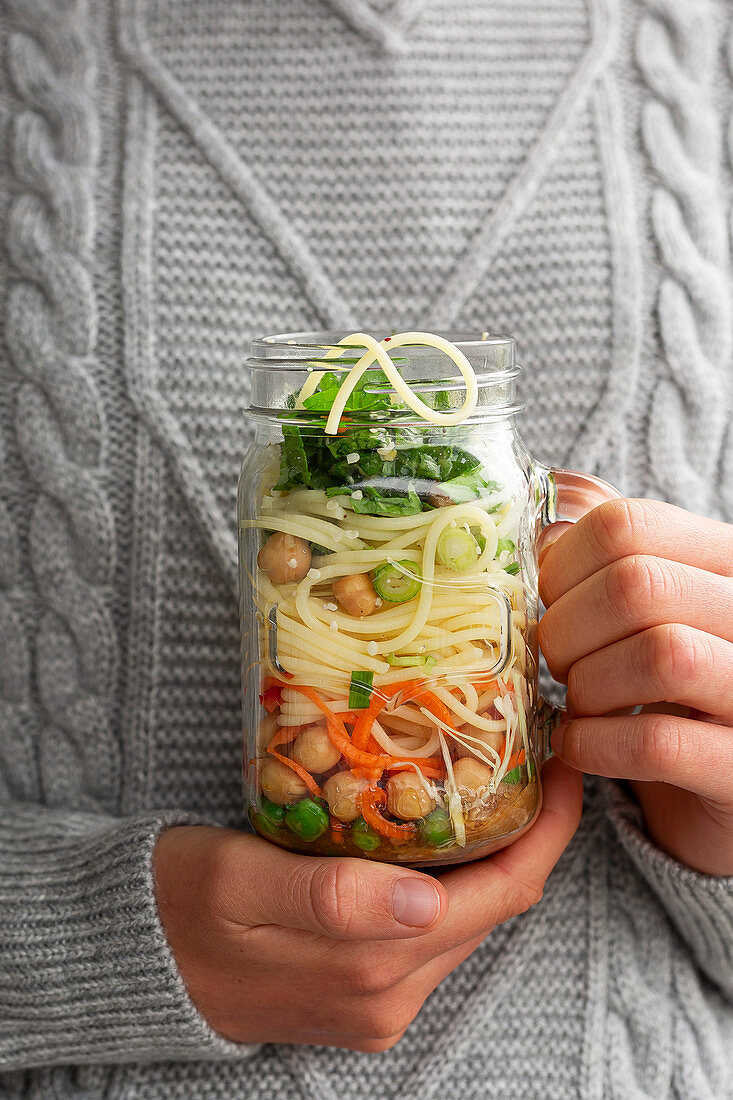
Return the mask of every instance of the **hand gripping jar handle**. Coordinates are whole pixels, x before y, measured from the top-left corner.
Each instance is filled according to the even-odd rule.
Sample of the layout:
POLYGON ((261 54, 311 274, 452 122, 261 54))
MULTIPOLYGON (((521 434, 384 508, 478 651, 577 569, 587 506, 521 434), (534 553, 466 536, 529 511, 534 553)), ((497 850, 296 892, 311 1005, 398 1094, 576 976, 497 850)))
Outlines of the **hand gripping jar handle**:
MULTIPOLYGON (((538 532, 555 523, 575 523, 596 507, 607 501, 620 498, 622 494, 607 482, 595 476, 561 468, 548 468, 536 466, 536 474, 539 484, 539 500, 541 504, 540 525, 538 532)), ((540 696, 537 711, 537 735, 540 757, 543 762, 552 755, 550 736, 565 712, 540 696)))

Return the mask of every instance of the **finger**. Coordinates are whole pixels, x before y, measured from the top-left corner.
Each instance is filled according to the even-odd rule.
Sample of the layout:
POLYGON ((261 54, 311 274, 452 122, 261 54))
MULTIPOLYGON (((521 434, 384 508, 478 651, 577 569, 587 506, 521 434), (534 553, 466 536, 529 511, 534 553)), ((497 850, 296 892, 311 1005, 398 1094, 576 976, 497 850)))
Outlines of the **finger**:
POLYGON ((435 956, 485 934, 500 923, 527 910, 541 898, 546 880, 577 828, 582 810, 582 783, 577 775, 554 759, 543 770, 544 797, 542 810, 530 831, 508 847, 482 860, 467 864, 442 874, 440 880, 448 896, 448 916, 438 928, 412 947, 421 956, 431 953, 435 956))
POLYGON ((569 671, 567 702, 573 716, 601 716, 613 710, 664 701, 676 703, 712 714, 733 716, 733 643, 694 628, 677 624, 665 624, 644 631, 592 653, 573 664, 569 671))
POLYGON ((424 935, 441 920, 447 910, 445 891, 434 879, 409 869, 351 858, 316 858, 291 854, 259 839, 232 832, 228 834, 224 852, 219 853, 220 870, 226 881, 227 918, 246 925, 272 924, 303 930, 338 939, 363 940, 404 938, 424 935))
POLYGON ((733 641, 733 584, 731 580, 693 567, 655 557, 640 556, 622 558, 586 579, 559 598, 544 614, 539 625, 539 642, 552 675, 565 682, 570 666, 586 655, 645 629, 667 623, 679 623, 733 641))
POLYGON ((672 715, 647 713, 633 716, 613 717, 593 717, 572 719, 558 727, 552 738, 553 750, 570 766, 584 772, 614 778, 667 783, 724 804, 733 802, 733 736, 728 728, 672 715))
POLYGON ((568 591, 613 562, 632 555, 646 555, 664 558, 724 576, 733 576, 733 526, 689 513, 672 505, 652 500, 619 499, 602 504, 580 520, 543 554, 540 571, 540 593, 547 608, 568 591))
POLYGON ((539 537, 537 545, 538 557, 539 564, 541 565, 551 545, 558 541, 567 531, 573 528, 574 524, 566 521, 558 521, 544 528, 539 537))

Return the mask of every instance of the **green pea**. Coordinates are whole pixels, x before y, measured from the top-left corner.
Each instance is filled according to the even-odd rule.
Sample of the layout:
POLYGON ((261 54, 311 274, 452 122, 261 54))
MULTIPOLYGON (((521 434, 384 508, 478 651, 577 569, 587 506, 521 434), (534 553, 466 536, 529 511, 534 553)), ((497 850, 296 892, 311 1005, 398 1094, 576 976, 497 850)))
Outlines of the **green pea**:
POLYGON ((380 837, 366 822, 363 818, 359 818, 353 822, 351 830, 352 840, 356 846, 365 851, 371 851, 377 848, 380 843, 380 837))
POLYGON ((286 807, 277 804, 262 796, 259 801, 259 808, 262 814, 266 816, 274 825, 281 825, 284 821, 287 812, 286 807))
POLYGON ((439 846, 450 842, 453 838, 453 829, 450 817, 447 811, 442 808, 437 808, 419 822, 419 831, 424 842, 433 846, 439 846))
POLYGON ((257 832, 265 836, 273 837, 279 835, 279 829, 278 825, 274 823, 264 814, 254 810, 250 814, 251 821, 257 832))
POLYGON ((329 828, 329 817, 322 805, 310 798, 305 798, 288 809, 285 818, 286 827, 302 840, 311 842, 319 838, 329 828))

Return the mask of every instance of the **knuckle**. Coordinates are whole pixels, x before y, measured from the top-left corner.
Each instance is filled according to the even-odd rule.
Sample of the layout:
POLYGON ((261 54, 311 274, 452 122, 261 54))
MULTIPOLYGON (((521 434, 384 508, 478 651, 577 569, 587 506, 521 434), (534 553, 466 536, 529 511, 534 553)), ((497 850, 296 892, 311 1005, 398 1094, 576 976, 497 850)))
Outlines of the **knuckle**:
POLYGON ((647 526, 643 502, 631 499, 621 498, 602 503, 587 515, 587 519, 589 535, 602 560, 616 560, 638 551, 639 547, 643 545, 643 535, 647 526))
POLYGON ((633 555, 616 561, 609 566, 606 572, 606 594, 611 611, 623 627, 634 626, 649 619, 656 605, 666 597, 669 587, 668 573, 662 563, 656 558, 641 555, 633 555))
POLYGON ((317 921, 329 934, 341 934, 348 935, 359 913, 359 881, 356 868, 347 862, 334 861, 325 863, 311 874, 309 886, 309 897, 312 910, 317 921))
POLYGON ((404 1034, 404 1031, 385 1040, 376 1040, 371 1044, 367 1053, 383 1053, 390 1050, 397 1044, 404 1034))
POLYGON ((366 1038, 389 1041, 405 1031, 417 1014, 420 1006, 396 1002, 382 995, 374 995, 364 1007, 361 1019, 361 1027, 366 1038))
POLYGON ((376 964, 374 959, 366 959, 353 966, 350 971, 347 979, 351 990, 358 995, 370 996, 385 993, 399 981, 399 977, 395 972, 394 968, 383 962, 376 964))
POLYGON ((660 698, 665 700, 679 694, 680 689, 695 683, 700 674, 700 665, 704 655, 693 631, 679 624, 665 624, 653 628, 647 632, 646 639, 648 650, 646 665, 660 693, 660 698))
POLYGON ((669 770, 674 768, 681 755, 682 748, 679 723, 671 716, 665 715, 657 715, 646 722, 644 726, 643 751, 646 762, 653 774, 664 776, 669 770))
POLYGON ((541 901, 544 891, 544 883, 525 879, 518 879, 514 876, 510 889, 509 906, 514 914, 519 915, 526 912, 541 901))

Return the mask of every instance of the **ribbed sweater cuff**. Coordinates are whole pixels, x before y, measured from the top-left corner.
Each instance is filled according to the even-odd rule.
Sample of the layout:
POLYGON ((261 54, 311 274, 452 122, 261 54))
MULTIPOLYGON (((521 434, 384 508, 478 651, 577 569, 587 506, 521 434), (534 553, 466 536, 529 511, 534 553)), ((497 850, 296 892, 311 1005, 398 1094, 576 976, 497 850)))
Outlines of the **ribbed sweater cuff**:
POLYGON ((189 815, 170 812, 119 821, 89 815, 58 813, 31 807, 4 813, 0 826, 0 1067, 9 1069, 52 1064, 166 1060, 243 1058, 259 1048, 227 1042, 210 1029, 192 1003, 176 967, 158 916, 153 889, 152 854, 158 834, 169 825, 196 823, 189 815))
POLYGON ((718 877, 697 872, 680 863, 660 850, 643 832, 643 819, 639 806, 618 784, 609 782, 607 786, 608 812, 622 845, 638 870, 659 898, 670 918, 692 952, 698 966, 733 1000, 733 877, 718 877))

